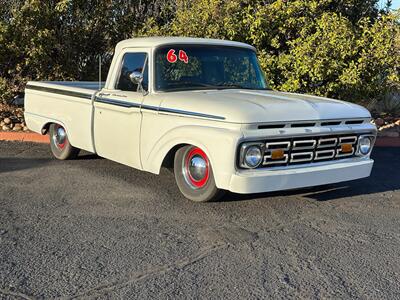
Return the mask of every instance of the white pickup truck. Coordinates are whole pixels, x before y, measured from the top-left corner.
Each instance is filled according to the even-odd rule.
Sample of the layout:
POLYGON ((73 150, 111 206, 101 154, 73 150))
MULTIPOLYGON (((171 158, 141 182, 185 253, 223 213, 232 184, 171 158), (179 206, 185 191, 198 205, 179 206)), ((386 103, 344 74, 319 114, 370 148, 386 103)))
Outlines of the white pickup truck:
POLYGON ((163 166, 173 168, 178 187, 186 198, 201 202, 219 199, 225 190, 237 193, 256 193, 305 187, 347 181, 369 176, 373 165, 370 155, 376 136, 376 127, 370 124, 370 113, 363 107, 347 102, 307 95, 279 92, 268 89, 264 77, 257 60, 255 48, 243 43, 219 40, 186 38, 137 38, 118 43, 105 85, 99 91, 97 82, 28 82, 25 93, 25 118, 29 129, 42 134, 50 133, 51 151, 59 159, 75 158, 81 148, 106 158, 142 170, 158 174, 163 166))

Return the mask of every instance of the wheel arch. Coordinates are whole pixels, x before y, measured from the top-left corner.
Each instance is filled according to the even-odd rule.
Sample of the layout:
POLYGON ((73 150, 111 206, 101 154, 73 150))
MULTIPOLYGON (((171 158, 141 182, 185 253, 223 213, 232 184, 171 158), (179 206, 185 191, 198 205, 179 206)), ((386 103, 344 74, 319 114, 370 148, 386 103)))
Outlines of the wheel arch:
POLYGON ((42 135, 46 135, 49 131, 51 123, 52 124, 54 124, 54 122, 48 122, 46 123, 42 126, 41 131, 40 131, 42 135))
POLYGON ((62 126, 65 130, 67 134, 67 136, 69 136, 68 129, 63 122, 54 120, 50 120, 52 121, 47 121, 46 123, 42 125, 41 130, 42 131, 40 131, 42 135, 47 135, 45 134, 49 133, 50 126, 53 124, 56 124, 62 126))
POLYGON ((181 148, 190 144, 185 143, 181 143, 172 147, 165 156, 162 162, 161 167, 166 167, 164 168, 172 169, 174 166, 174 160, 176 152, 181 148))
POLYGON ((166 134, 159 139, 156 144, 152 146, 150 151, 146 153, 142 153, 142 162, 143 170, 156 174, 159 174, 162 167, 169 167, 173 166, 173 159, 177 150, 186 145, 191 145, 200 148, 207 155, 212 167, 215 181, 218 188, 227 189, 232 175, 235 171, 235 165, 236 149, 238 141, 241 137, 241 133, 237 131, 228 129, 202 126, 183 126, 171 131, 166 134))
POLYGON ((157 162, 152 166, 156 168, 154 173, 159 173, 162 167, 166 167, 168 168, 173 167, 174 162, 175 154, 179 149, 185 146, 193 146, 197 147, 201 149, 205 152, 209 159, 212 165, 214 160, 212 160, 210 152, 206 146, 202 143, 198 141, 191 139, 186 139, 182 138, 181 140, 172 142, 167 145, 159 150, 159 154, 158 158, 155 158, 155 161, 161 161, 161 163, 157 162))

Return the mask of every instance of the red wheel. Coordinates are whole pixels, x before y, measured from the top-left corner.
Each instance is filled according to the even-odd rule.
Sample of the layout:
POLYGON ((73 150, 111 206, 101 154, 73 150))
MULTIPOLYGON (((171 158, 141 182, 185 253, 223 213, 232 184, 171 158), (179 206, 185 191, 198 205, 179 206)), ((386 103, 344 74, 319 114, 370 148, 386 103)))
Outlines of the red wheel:
POLYGON ((180 190, 185 197, 193 201, 200 202, 205 202, 219 199, 224 193, 224 191, 217 188, 214 179, 212 167, 209 159, 203 150, 194 146, 186 146, 179 149, 175 154, 174 169, 175 179, 180 190))
POLYGON ((199 148, 194 147, 189 151, 187 152, 185 160, 183 173, 186 181, 194 188, 201 188, 206 185, 209 178, 209 161, 205 153, 199 148))

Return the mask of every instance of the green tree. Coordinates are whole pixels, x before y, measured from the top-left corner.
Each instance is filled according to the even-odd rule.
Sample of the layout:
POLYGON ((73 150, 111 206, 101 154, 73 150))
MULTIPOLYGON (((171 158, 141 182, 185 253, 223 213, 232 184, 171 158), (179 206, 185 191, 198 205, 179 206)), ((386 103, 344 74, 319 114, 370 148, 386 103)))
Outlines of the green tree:
POLYGON ((382 98, 386 90, 394 82, 399 82, 398 70, 400 65, 398 51, 395 47, 395 38, 399 31, 399 16, 392 15, 386 10, 379 10, 375 0, 362 1, 358 0, 313 0, 307 1, 299 0, 253 1, 247 0, 233 1, 211 0, 196 0, 192 1, 178 1, 175 18, 168 24, 160 26, 150 18, 140 33, 144 35, 170 35, 218 38, 242 41, 252 44, 258 49, 260 61, 270 85, 275 89, 294 92, 309 93, 355 101, 382 98))
POLYGON ((382 10, 378 8, 378 0, 172 0, 0 0, 0 101, 5 100, 22 91, 27 80, 97 80, 98 56, 103 57, 105 77, 113 49, 118 41, 134 36, 151 35, 208 37, 241 41, 254 45, 257 49, 262 67, 271 86, 279 90, 307 93, 340 98, 357 102, 365 100, 380 100, 387 90, 399 85, 400 54, 399 45, 399 14, 389 12, 390 0, 382 10))
POLYGON ((112 0, 14 0, 1 2, 0 11, 0 101, 9 100, 11 96, 23 90, 25 83, 29 80, 98 80, 98 57, 102 57, 104 65, 103 72, 103 78, 105 78, 115 44, 121 40, 128 38, 133 31, 137 31, 149 17, 153 17, 158 23, 166 22, 167 13, 173 9, 165 9, 171 3, 161 0, 140 0, 134 1, 112 0))

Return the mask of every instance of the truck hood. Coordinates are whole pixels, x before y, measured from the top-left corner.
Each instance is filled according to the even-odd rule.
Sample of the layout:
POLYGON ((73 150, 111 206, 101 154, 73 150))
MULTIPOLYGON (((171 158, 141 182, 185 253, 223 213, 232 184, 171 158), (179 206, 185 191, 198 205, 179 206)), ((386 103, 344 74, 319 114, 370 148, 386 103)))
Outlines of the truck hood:
POLYGON ((325 120, 355 118, 370 118, 370 113, 366 109, 358 105, 343 101, 307 95, 289 93, 270 91, 235 89, 227 90, 212 90, 173 92, 165 93, 160 108, 169 111, 180 111, 199 116, 203 115, 212 118, 234 123, 252 123, 313 120, 325 120))

